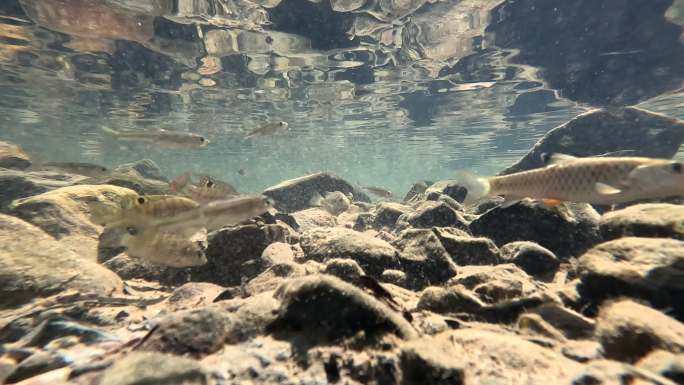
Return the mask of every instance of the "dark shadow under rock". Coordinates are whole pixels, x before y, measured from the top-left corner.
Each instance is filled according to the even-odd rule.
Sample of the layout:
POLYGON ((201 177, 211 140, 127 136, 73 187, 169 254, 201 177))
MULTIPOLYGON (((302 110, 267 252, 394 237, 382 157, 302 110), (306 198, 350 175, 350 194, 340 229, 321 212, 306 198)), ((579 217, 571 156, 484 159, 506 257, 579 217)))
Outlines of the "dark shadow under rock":
POLYGON ((447 280, 456 275, 457 267, 444 247, 438 238, 431 229, 409 229, 400 233, 399 238, 392 243, 400 250, 400 269, 406 273, 406 283, 407 287, 418 290, 430 285, 439 285, 445 283, 447 280))
POLYGON ((684 205, 662 204, 641 204, 604 214, 599 222, 601 234, 605 240, 609 240, 627 236, 665 238, 671 238, 684 240, 684 205))
POLYGON ((305 254, 304 259, 322 262, 335 258, 349 258, 355 260, 366 273, 374 277, 379 277, 385 269, 399 268, 398 252, 387 242, 353 230, 342 228, 321 228, 302 233, 300 244, 305 254))
POLYGON ((310 336, 317 336, 324 341, 333 341, 341 338, 353 336, 362 331, 368 338, 386 333, 392 333, 403 338, 414 338, 417 333, 409 323, 399 314, 357 287, 333 277, 324 275, 316 275, 290 281, 281 288, 279 294, 281 303, 277 318, 268 330, 278 335, 288 331, 298 333, 305 333, 310 336))
POLYGON ((533 241, 555 253, 560 259, 566 259, 580 254, 600 241, 598 222, 600 218, 598 214, 590 205, 566 203, 552 208, 545 207, 540 203, 528 200, 524 200, 507 208, 499 207, 489 210, 471 223, 470 228, 473 234, 490 238, 499 246, 516 241, 533 241))
POLYGON ((284 181, 277 185, 269 187, 263 191, 263 194, 275 200, 275 206, 278 210, 291 213, 311 207, 310 202, 311 198, 317 193, 324 197, 327 192, 339 191, 345 194, 352 193, 355 201, 370 202, 370 198, 363 192, 355 188, 349 183, 338 176, 326 173, 318 173, 290 180, 284 181))
POLYGON ((520 171, 543 167, 542 153, 563 153, 579 157, 600 155, 617 151, 632 150, 628 155, 661 158, 672 158, 677 152, 684 139, 684 121, 657 114, 633 106, 611 110, 593 110, 575 117, 566 123, 551 130, 520 160, 500 173, 504 175, 520 171))
POLYGON ((670 308, 673 316, 680 320, 684 320, 684 304, 681 300, 684 293, 684 241, 664 238, 649 238, 627 237, 606 242, 592 248, 579 258, 577 269, 582 283, 578 288, 582 303, 588 313, 593 314, 600 303, 607 299, 625 296, 648 300, 656 308, 670 308))

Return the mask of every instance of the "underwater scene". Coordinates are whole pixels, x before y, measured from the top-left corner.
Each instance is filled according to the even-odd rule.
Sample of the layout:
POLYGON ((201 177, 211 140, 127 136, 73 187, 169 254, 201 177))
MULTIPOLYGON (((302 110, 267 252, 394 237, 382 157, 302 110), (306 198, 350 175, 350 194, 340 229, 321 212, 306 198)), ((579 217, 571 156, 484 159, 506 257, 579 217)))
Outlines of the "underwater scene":
POLYGON ((0 0, 0 384, 163 385, 333 384, 428 385, 569 385, 684 384, 684 0, 0 0))

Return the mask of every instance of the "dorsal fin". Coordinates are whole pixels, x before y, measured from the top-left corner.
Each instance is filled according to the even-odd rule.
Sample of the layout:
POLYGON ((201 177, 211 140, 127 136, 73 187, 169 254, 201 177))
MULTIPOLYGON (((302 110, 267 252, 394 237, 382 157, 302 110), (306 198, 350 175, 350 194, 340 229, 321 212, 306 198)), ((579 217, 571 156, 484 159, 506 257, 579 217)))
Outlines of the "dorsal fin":
POLYGON ((542 161, 545 165, 549 165, 563 163, 575 160, 577 159, 577 157, 561 153, 542 153, 541 156, 542 161))

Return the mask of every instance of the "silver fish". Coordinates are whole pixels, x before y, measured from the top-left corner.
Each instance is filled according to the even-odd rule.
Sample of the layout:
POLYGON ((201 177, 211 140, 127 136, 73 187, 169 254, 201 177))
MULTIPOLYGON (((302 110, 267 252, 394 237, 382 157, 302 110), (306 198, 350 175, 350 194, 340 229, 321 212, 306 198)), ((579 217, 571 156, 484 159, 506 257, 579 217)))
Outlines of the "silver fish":
POLYGON ((362 189, 366 190, 379 197, 386 198, 390 198, 393 196, 392 192, 386 189, 380 187, 366 186, 362 186, 362 189))
POLYGON ((154 131, 117 131, 103 126, 102 130, 118 140, 125 141, 130 141, 153 144, 165 147, 174 148, 197 148, 207 146, 210 142, 205 137, 192 133, 173 131, 168 131, 161 129, 154 131))
POLYGON ((103 166, 94 164, 77 162, 46 162, 33 165, 30 169, 42 170, 61 171, 95 178, 99 177, 103 177, 109 174, 110 170, 103 166))
POLYGON ((275 134, 277 131, 284 130, 288 129, 289 125, 287 122, 281 121, 270 123, 259 127, 249 132, 246 136, 246 138, 250 138, 260 136, 266 136, 275 134))

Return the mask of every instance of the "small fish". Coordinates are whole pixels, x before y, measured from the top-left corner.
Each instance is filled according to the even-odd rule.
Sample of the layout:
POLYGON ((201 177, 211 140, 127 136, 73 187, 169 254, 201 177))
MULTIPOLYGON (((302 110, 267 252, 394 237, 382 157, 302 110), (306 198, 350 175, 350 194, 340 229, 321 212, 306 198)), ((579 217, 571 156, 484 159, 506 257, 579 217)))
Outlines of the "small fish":
POLYGON ((213 201, 226 199, 238 195, 237 191, 233 186, 226 182, 221 181, 209 176, 202 176, 197 186, 192 183, 191 174, 188 172, 179 176, 169 183, 169 188, 171 193, 181 195, 189 198, 201 204, 208 203, 213 201))
POLYGON ((284 130, 288 129, 289 125, 287 122, 281 121, 270 123, 259 127, 249 132, 246 136, 246 138, 250 138, 260 136, 267 136, 275 134, 277 131, 284 130))
POLYGON ((362 186, 362 189, 366 190, 379 197, 384 198, 390 198, 393 196, 392 192, 386 189, 378 187, 366 186, 362 186))
POLYGON ((205 227, 211 231, 228 225, 232 225, 263 214, 267 212, 272 207, 273 203, 269 198, 262 196, 252 196, 247 195, 224 200, 214 201, 196 208, 179 213, 177 215, 157 218, 149 222, 149 225, 156 227, 163 231, 170 232, 181 230, 185 228, 200 228, 205 227))
POLYGON ((88 203, 92 221, 106 227, 110 227, 136 225, 145 225, 154 220, 164 218, 173 217, 183 212, 198 208, 200 205, 196 202, 188 198, 169 195, 155 195, 143 196, 136 194, 132 194, 123 197, 119 203, 92 202, 88 203))
POLYGON ((143 259, 153 264, 180 268, 185 267, 200 266, 207 263, 204 244, 206 244, 206 230, 201 229, 190 236, 177 233, 161 231, 159 229, 151 227, 139 227, 132 226, 127 229, 127 234, 122 238, 122 243, 126 248, 126 252, 130 257, 143 259))
POLYGON ((543 154, 542 158, 547 166, 540 168, 506 175, 487 178, 477 177, 466 172, 459 172, 455 181, 469 190, 464 203, 468 205, 484 197, 496 195, 505 196, 504 208, 524 198, 539 199, 551 207, 565 201, 608 205, 644 199, 684 195, 684 180, 683 163, 671 160, 640 157, 593 157, 577 158, 569 155, 557 154, 543 154))
POLYGON ((351 199, 341 191, 327 192, 324 199, 318 192, 315 192, 310 201, 311 206, 321 207, 332 215, 336 216, 348 210, 351 206, 351 199))
POLYGON ((94 164, 77 162, 44 162, 31 166, 31 169, 40 170, 65 171, 71 173, 95 178, 107 176, 110 170, 106 167, 94 164))
POLYGON ((245 176, 246 175, 246 171, 244 169, 240 169, 236 172, 241 176, 245 176))
POLYGON ((154 131, 119 131, 103 126, 102 130, 117 139, 123 141, 130 141, 154 144, 165 147, 174 148, 193 148, 204 147, 209 144, 209 140, 197 134, 177 131, 168 131, 161 129, 154 131))

